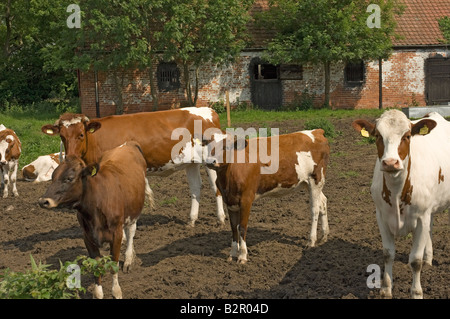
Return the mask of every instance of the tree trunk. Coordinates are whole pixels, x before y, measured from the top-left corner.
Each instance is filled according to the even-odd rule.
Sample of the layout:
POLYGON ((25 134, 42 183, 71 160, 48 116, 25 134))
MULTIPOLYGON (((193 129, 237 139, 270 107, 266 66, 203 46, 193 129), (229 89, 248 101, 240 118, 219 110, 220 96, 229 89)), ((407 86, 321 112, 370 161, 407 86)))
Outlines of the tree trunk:
POLYGON ((151 93, 153 105, 153 111, 157 111, 159 107, 158 102, 159 104, 157 90, 155 86, 155 82, 153 76, 153 59, 152 57, 148 70, 149 76, 149 80, 151 93))
POLYGON ((113 77, 114 85, 116 93, 116 97, 115 101, 116 105, 116 109, 115 113, 116 115, 120 115, 124 113, 123 97, 122 93, 123 83, 124 74, 122 72, 122 76, 120 80, 119 77, 118 73, 120 72, 119 70, 115 70, 114 72, 113 70, 113 77))
POLYGON ((5 58, 8 58, 10 53, 10 47, 9 49, 12 30, 11 25, 11 11, 10 13, 11 7, 11 0, 8 0, 5 9, 5 20, 6 30, 5 41, 3 49, 5 58))
POLYGON ((183 62, 183 66, 184 78, 186 94, 187 96, 188 106, 194 106, 194 101, 192 97, 192 90, 190 82, 190 76, 189 67, 187 62, 183 62))
POLYGON ((331 65, 330 61, 326 61, 324 62, 325 76, 325 98, 324 102, 323 107, 327 107, 326 108, 330 106, 330 76, 330 65, 331 65))

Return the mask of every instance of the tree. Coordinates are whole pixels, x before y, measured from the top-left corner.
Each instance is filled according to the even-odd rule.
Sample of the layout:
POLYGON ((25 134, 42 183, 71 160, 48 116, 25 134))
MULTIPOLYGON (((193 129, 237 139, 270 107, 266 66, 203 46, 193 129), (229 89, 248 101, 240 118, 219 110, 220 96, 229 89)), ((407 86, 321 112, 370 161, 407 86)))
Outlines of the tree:
POLYGON ((287 63, 304 63, 323 64, 325 72, 325 106, 329 106, 330 82, 330 69, 331 63, 341 61, 350 61, 385 58, 390 55, 392 48, 392 39, 395 26, 395 14, 401 13, 401 9, 396 0, 375 0, 369 2, 379 6, 381 15, 381 21, 380 28, 372 28, 368 26, 368 18, 370 14, 366 12, 369 3, 365 0, 272 0, 269 5, 270 9, 258 17, 259 22, 263 21, 265 26, 276 32, 275 36, 268 46, 266 57, 272 64, 287 63))
POLYGON ((443 33, 444 39, 441 39, 440 41, 447 44, 450 44, 450 18, 449 16, 445 16, 438 20, 439 26, 442 33, 443 33))
POLYGON ((160 47, 163 52, 165 61, 177 61, 182 65, 184 76, 185 87, 189 105, 196 105, 198 97, 199 81, 199 68, 206 63, 225 64, 233 62, 245 46, 247 37, 246 27, 250 18, 249 10, 254 0, 171 0, 165 2, 164 13, 165 11, 164 25, 160 35, 160 47), (192 89, 190 67, 194 67, 194 89, 192 89))
POLYGON ((50 98, 58 98, 63 99, 72 97, 77 93, 76 86, 76 77, 74 72, 69 73, 44 69, 45 60, 39 53, 41 49, 54 41, 54 34, 48 29, 48 22, 60 19, 57 9, 64 0, 49 0, 17 1, 5 0, 0 2, 0 105, 4 106, 12 103, 29 104, 50 98))
POLYGON ((92 71, 104 71, 112 74, 116 93, 116 114, 122 114, 124 110, 123 93, 124 70, 131 68, 137 68, 141 70, 148 70, 154 107, 156 110, 158 105, 156 90, 153 80, 152 72, 157 46, 156 47, 157 27, 160 23, 162 0, 86 0, 80 5, 81 13, 81 29, 71 29, 67 27, 66 20, 62 19, 52 24, 53 31, 59 35, 53 44, 46 47, 42 52, 46 57, 48 68, 53 69, 92 71))

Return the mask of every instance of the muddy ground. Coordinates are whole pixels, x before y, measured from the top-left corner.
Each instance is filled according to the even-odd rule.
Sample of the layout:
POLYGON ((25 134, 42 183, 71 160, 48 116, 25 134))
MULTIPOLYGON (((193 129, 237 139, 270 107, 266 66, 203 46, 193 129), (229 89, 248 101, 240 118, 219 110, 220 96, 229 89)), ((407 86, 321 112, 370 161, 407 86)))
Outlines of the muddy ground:
MULTIPOLYGON (((204 183, 199 218, 195 228, 187 227, 190 203, 184 170, 167 177, 151 177, 150 182, 155 194, 156 208, 152 211, 147 205, 139 221, 135 238, 136 262, 130 273, 119 272, 119 280, 125 298, 153 299, 230 298, 322 298, 327 299, 354 298, 361 299, 380 298, 379 289, 368 289, 366 282, 368 265, 379 264, 383 270, 381 239, 375 217, 375 209, 369 191, 376 154, 375 144, 363 143, 361 138, 351 127, 352 119, 330 119, 339 133, 331 142, 332 154, 324 192, 328 199, 328 212, 330 232, 327 242, 315 248, 306 248, 310 226, 309 197, 307 191, 299 190, 282 198, 264 198, 254 203, 249 224, 248 238, 249 262, 244 265, 227 262, 231 241, 228 218, 225 227, 218 227, 215 212, 215 202, 203 169, 202 174, 204 183)), ((45 211, 38 206, 37 201, 50 183, 33 184, 20 180, 17 185, 21 197, 0 199, 0 271, 7 268, 20 272, 30 267, 30 253, 37 260, 59 267, 59 261, 73 260, 79 255, 87 254, 75 213, 68 210, 45 211)), ((447 213, 435 214, 433 232, 434 261, 432 267, 427 267, 421 275, 425 299, 450 299, 450 228, 447 213)), ((397 239, 397 253, 393 271, 394 281, 393 297, 398 299, 409 298, 412 275, 407 263, 412 238, 397 239)), ((270 127, 279 127, 282 133, 303 129, 303 120, 269 123, 270 127)), ((89 289, 82 297, 91 299, 93 279, 84 276, 82 284, 89 289)), ((105 298, 111 298, 111 274, 104 279, 105 298)))

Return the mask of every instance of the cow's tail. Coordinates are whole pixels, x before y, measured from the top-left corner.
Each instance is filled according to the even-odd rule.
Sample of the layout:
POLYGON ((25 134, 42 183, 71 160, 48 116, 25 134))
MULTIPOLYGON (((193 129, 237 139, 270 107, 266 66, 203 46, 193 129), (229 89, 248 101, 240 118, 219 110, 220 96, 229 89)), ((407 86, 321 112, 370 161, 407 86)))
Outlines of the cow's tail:
POLYGON ((154 209, 155 205, 153 193, 152 189, 151 189, 147 178, 144 175, 145 183, 145 193, 148 198, 150 207, 152 209, 154 209))

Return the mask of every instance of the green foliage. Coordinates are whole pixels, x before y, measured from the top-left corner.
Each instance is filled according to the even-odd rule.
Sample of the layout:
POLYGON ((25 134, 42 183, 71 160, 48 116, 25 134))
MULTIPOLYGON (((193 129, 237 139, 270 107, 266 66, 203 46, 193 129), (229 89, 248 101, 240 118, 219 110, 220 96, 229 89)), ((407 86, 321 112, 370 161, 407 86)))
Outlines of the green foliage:
POLYGON ((77 257, 75 261, 62 263, 60 261, 60 270, 54 270, 49 269, 50 265, 40 263, 38 265, 30 254, 31 265, 31 269, 24 272, 14 272, 7 269, 0 275, 0 299, 64 299, 79 298, 79 294, 86 291, 84 287, 76 288, 69 288, 67 282, 72 273, 66 271, 69 265, 81 263, 81 274, 86 274, 90 273, 97 277, 105 274, 110 271, 118 272, 118 267, 116 262, 112 262, 109 256, 98 259, 98 260, 82 256, 77 257))
POLYGON ((218 114, 225 113, 226 111, 226 106, 223 100, 221 100, 210 104, 210 107, 218 114))
POLYGON ((450 18, 449 16, 445 16, 438 20, 439 26, 441 31, 442 31, 444 38, 445 39, 440 39, 441 42, 448 44, 450 44, 450 18))
POLYGON ((54 42, 56 34, 51 32, 48 27, 50 22, 60 20, 66 20, 61 18, 67 16, 63 0, 36 0, 32 1, 1 1, 0 7, 0 110, 4 109, 8 104, 30 105, 34 102, 38 102, 50 98, 69 99, 77 95, 78 91, 76 74, 73 69, 68 72, 60 70, 50 70, 45 67, 47 59, 39 53, 48 45, 54 42))
POLYGON ((304 64, 308 63, 324 65, 325 74, 325 105, 329 105, 330 75, 330 64, 333 62, 377 59, 381 57, 387 58, 392 51, 392 40, 396 23, 394 16, 400 13, 402 8, 399 4, 399 0, 375 0, 370 3, 379 5, 382 19, 380 28, 369 28, 366 23, 370 13, 365 12, 369 2, 365 0, 271 0, 270 5, 270 10, 258 16, 258 23, 275 32, 275 36, 268 45, 268 49, 264 58, 273 64, 288 63, 304 64))
POLYGON ((312 119, 305 122, 305 130, 309 130, 321 128, 325 131, 324 136, 328 138, 333 138, 337 136, 337 132, 335 130, 334 126, 330 121, 325 118, 314 118, 316 119, 312 119))

